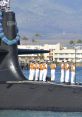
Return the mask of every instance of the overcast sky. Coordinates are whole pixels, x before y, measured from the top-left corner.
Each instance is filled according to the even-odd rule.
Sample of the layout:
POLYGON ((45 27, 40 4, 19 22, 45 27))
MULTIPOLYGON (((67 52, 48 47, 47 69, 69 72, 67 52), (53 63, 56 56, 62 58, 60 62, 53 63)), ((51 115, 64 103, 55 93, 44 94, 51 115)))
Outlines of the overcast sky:
POLYGON ((53 36, 61 34, 65 35, 66 34, 82 34, 82 0, 11 0, 11 6, 14 11, 15 11, 20 34, 23 35, 31 36, 37 33, 38 33, 44 36, 44 37, 53 36))

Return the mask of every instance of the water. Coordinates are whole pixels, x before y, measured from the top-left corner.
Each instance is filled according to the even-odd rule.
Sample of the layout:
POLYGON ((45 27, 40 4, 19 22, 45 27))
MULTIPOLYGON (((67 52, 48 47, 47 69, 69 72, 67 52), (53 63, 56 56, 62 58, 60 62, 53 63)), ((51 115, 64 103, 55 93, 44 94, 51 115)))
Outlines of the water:
MULTIPOLYGON (((58 112, 44 111, 32 111, 24 110, 26 111, 22 110, 0 110, 0 117, 82 117, 82 112, 58 112)), ((82 82, 82 67, 77 67, 76 70, 76 81, 78 82, 82 82)), ((60 79, 60 67, 57 67, 56 72, 56 81, 58 82, 60 79)), ((27 79, 28 79, 29 71, 28 70, 24 70, 23 72, 27 79)), ((50 68, 48 68, 48 76, 50 76, 50 68)))
MULTIPOLYGON (((82 82, 82 67, 76 67, 76 82, 82 82)), ((58 66, 57 65, 56 72, 56 82, 59 82, 60 81, 61 71, 60 67, 58 66)), ((26 78, 27 79, 28 79, 29 71, 30 70, 24 70, 23 72, 26 78)), ((51 77, 50 76, 50 67, 48 67, 48 71, 47 76, 51 77)), ((70 75, 71 77, 71 74, 70 75)))
POLYGON ((40 111, 25 111, 13 110, 9 111, 11 110, 6 110, 4 111, 0 111, 0 117, 82 117, 82 113, 80 112, 48 112, 50 111, 46 112, 48 111, 42 111, 44 112, 40 111))

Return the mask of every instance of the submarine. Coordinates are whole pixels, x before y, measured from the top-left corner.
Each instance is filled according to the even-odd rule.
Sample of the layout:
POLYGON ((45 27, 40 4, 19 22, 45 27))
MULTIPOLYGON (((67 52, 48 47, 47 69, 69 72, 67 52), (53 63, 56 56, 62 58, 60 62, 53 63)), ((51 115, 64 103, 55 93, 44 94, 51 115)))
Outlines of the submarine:
POLYGON ((79 84, 71 85, 62 84, 50 82, 36 81, 30 81, 25 78, 19 65, 18 58, 18 51, 21 53, 23 52, 19 51, 17 47, 18 42, 19 40, 17 37, 18 32, 17 29, 17 25, 14 12, 9 10, 5 10, 3 6, 0 11, 0 110, 6 110, 4 109, 15 110, 17 109, 22 110, 33 110, 48 111, 67 112, 82 112, 82 85, 79 84))

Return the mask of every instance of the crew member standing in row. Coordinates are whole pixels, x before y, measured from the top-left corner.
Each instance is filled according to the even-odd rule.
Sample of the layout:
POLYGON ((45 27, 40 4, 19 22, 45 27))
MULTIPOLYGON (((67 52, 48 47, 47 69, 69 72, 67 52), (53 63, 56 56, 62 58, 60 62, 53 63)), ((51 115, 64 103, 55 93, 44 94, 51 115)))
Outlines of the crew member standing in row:
POLYGON ((47 64, 44 60, 43 67, 43 81, 46 81, 47 73, 47 64))
POLYGON ((69 83, 69 76, 70 66, 68 62, 68 60, 65 64, 65 83, 69 83))
POLYGON ((62 61, 61 68, 61 75, 60 82, 63 83, 65 82, 64 75, 65 77, 65 66, 64 61, 62 61))
POLYGON ((34 80, 35 72, 35 65, 34 61, 31 61, 30 65, 29 68, 30 66, 30 70, 29 73, 30 71, 29 76, 29 80, 34 80))
POLYGON ((42 61, 39 65, 40 72, 39 81, 42 81, 43 79, 43 63, 42 61))
POLYGON ((51 81, 55 81, 55 73, 56 65, 53 61, 50 66, 51 72, 51 81))
POLYGON ((71 84, 75 84, 75 65, 74 62, 71 66, 71 84))
POLYGON ((38 60, 35 64, 35 81, 38 81, 39 75, 39 64, 38 60))

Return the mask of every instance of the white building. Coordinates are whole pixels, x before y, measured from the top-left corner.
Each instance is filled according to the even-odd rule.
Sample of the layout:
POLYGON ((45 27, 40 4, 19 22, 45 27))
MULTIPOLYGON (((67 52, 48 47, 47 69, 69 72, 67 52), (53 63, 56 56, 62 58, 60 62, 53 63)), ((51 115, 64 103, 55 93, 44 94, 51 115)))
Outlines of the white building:
POLYGON ((43 59, 46 60, 53 61, 51 60, 55 61, 54 60, 58 62, 61 62, 62 60, 67 61, 65 60, 76 62, 74 61, 78 62, 82 62, 82 49, 77 49, 79 48, 75 49, 69 49, 66 47, 61 46, 61 45, 59 42, 58 44, 54 44, 52 45, 48 44, 40 45, 19 45, 18 48, 27 49, 39 49, 50 50, 50 53, 42 54, 43 55, 40 54, 33 54, 29 55, 31 54, 23 55, 19 55, 21 60, 22 57, 23 61, 28 61, 28 59, 39 59, 41 55, 42 56, 43 56, 43 59))
POLYGON ((78 62, 82 62, 82 50, 68 49, 64 49, 60 50, 55 50, 54 53, 54 60, 58 61, 56 62, 61 62, 62 60, 67 61, 65 60, 76 62, 74 61, 78 62))

